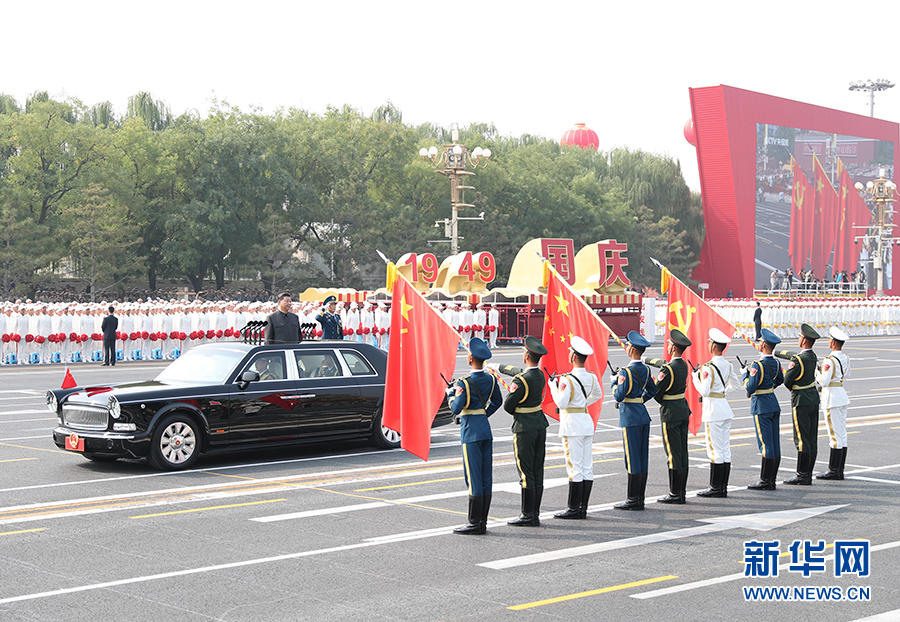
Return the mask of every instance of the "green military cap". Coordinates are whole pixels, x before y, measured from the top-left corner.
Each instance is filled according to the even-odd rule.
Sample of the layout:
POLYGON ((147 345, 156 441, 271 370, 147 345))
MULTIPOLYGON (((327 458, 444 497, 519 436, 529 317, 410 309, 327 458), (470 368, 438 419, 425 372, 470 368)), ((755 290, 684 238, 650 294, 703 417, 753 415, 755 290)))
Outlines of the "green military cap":
POLYGON ((677 329, 672 329, 670 332, 670 340, 676 344, 680 346, 687 347, 693 344, 692 343, 683 332, 677 329))
POLYGON ((807 324, 803 323, 800 328, 801 330, 801 336, 805 337, 812 340, 816 340, 821 337, 817 331, 807 324))
POLYGON ((526 350, 535 355, 541 357, 548 353, 546 347, 542 344, 540 340, 533 336, 525 336, 524 346, 526 350))

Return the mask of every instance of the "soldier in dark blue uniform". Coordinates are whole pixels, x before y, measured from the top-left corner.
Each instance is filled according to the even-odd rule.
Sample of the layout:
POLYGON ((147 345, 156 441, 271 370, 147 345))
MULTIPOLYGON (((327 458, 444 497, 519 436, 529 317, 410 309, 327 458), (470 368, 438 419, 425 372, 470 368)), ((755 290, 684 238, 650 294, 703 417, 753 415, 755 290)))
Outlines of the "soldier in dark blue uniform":
POLYGON ((613 507, 622 510, 643 510, 648 471, 650 418, 644 402, 656 393, 656 386, 649 369, 641 360, 643 353, 650 344, 639 332, 632 331, 627 334, 628 346, 627 352, 631 360, 630 364, 611 376, 613 392, 619 409, 619 425, 623 429, 626 469, 628 474, 627 493, 627 500, 613 507))
POLYGON ((335 339, 339 340, 343 339, 343 329, 340 316, 334 312, 337 300, 333 295, 326 298, 320 311, 315 319, 321 324, 323 333, 323 339, 335 339))
POLYGON ((469 375, 459 379, 454 387, 449 387, 447 391, 451 411, 461 419, 461 439, 465 480, 468 487, 468 524, 455 529, 453 533, 479 535, 486 533, 486 525, 492 494, 492 435, 488 417, 498 409, 502 402, 501 393, 496 379, 483 370, 484 361, 491 359, 491 352, 482 339, 474 338, 469 343, 468 363, 472 371, 469 375))
POLYGON ((816 461, 819 408, 820 398, 815 379, 817 356, 812 349, 820 335, 810 325, 803 323, 799 340, 800 353, 791 353, 790 362, 784 376, 784 386, 790 390, 794 429, 794 441, 798 451, 797 473, 795 477, 785 480, 784 484, 795 485, 812 485, 812 472, 816 461))
POLYGON ((742 380, 748 395, 751 399, 751 413, 754 417, 758 444, 762 457, 761 474, 758 482, 747 487, 752 490, 775 490, 777 474, 781 459, 779 421, 781 410, 778 400, 773 390, 784 383, 784 375, 781 366, 773 355, 774 348, 782 340, 768 329, 762 328, 759 340, 762 355, 760 359, 751 363, 742 369, 742 380))

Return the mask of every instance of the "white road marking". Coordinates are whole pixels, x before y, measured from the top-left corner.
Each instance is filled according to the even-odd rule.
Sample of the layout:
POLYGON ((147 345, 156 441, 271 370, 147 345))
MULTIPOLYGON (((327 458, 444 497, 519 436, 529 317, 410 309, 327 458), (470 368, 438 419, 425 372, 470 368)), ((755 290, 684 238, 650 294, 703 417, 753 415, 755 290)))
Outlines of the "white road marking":
POLYGON ((859 480, 878 483, 884 483, 889 484, 900 485, 900 481, 896 480, 890 480, 878 478, 873 478, 861 476, 853 476, 846 478, 849 479, 859 480))
MULTIPOLYGON (((658 597, 705 587, 747 578, 743 572, 690 583, 670 587, 631 595, 632 598, 641 599, 646 599, 658 597)), ((900 546, 900 541, 897 541, 874 546, 870 546, 870 552, 891 549, 900 546)), ((786 569, 793 562, 786 562, 778 566, 779 569, 786 569)), ((826 561, 834 559, 834 554, 823 556, 826 561)), ((897 618, 886 618, 894 621, 897 618)))
POLYGON ((852 622, 895 622, 900 619, 900 609, 886 612, 878 614, 864 618, 858 619, 852 622))
POLYGON ((608 551, 702 535, 733 529, 752 529, 766 531, 845 507, 847 504, 743 515, 719 517, 699 520, 709 525, 694 527, 575 547, 499 560, 478 564, 479 566, 497 570, 506 569, 608 551))

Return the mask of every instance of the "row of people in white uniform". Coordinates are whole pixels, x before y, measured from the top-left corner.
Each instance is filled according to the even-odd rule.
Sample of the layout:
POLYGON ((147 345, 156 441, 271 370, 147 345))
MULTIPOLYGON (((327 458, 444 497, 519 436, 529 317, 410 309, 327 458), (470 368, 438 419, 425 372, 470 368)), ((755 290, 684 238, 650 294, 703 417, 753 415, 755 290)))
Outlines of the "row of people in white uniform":
MULTIPOLYGON (((173 358, 198 345, 215 341, 241 339, 240 330, 251 321, 263 321, 276 307, 276 303, 251 302, 199 302, 150 300, 145 302, 126 303, 104 301, 99 303, 33 303, 29 301, 4 302, 0 306, 0 364, 34 364, 88 362, 102 349, 101 324, 111 304, 118 319, 118 333, 124 337, 116 344, 125 359, 173 358)), ((383 304, 346 303, 339 308, 347 338, 370 343, 387 350, 391 314, 383 304)), ((298 303, 294 309, 302 323, 317 325, 315 318, 321 305, 318 301, 298 303)))
POLYGON ((501 328, 499 311, 496 306, 491 306, 480 303, 471 305, 459 303, 448 303, 432 302, 433 306, 440 311, 445 320, 453 327, 467 340, 476 337, 485 341, 490 349, 496 349, 497 341, 501 328))
MULTIPOLYGON (((849 336, 882 335, 900 335, 900 297, 887 297, 876 299, 855 299, 833 300, 825 299, 801 301, 789 299, 777 299, 705 300, 708 304, 724 318, 750 338, 754 337, 753 317, 757 302, 761 303, 762 313, 762 325, 776 332, 799 327, 801 323, 806 323, 822 332, 830 326, 837 326, 849 336)), ((667 304, 656 304, 656 335, 665 335, 667 316, 667 304)))

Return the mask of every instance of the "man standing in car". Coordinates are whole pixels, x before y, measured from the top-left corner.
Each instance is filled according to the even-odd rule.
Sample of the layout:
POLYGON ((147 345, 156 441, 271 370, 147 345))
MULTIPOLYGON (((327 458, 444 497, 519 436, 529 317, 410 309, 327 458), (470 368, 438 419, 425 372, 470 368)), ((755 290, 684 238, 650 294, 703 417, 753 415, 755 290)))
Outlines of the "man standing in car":
POLYGON ((301 341, 299 316, 291 312, 291 295, 287 293, 281 293, 278 299, 278 309, 267 317, 267 324, 265 330, 265 345, 292 343, 301 341))

